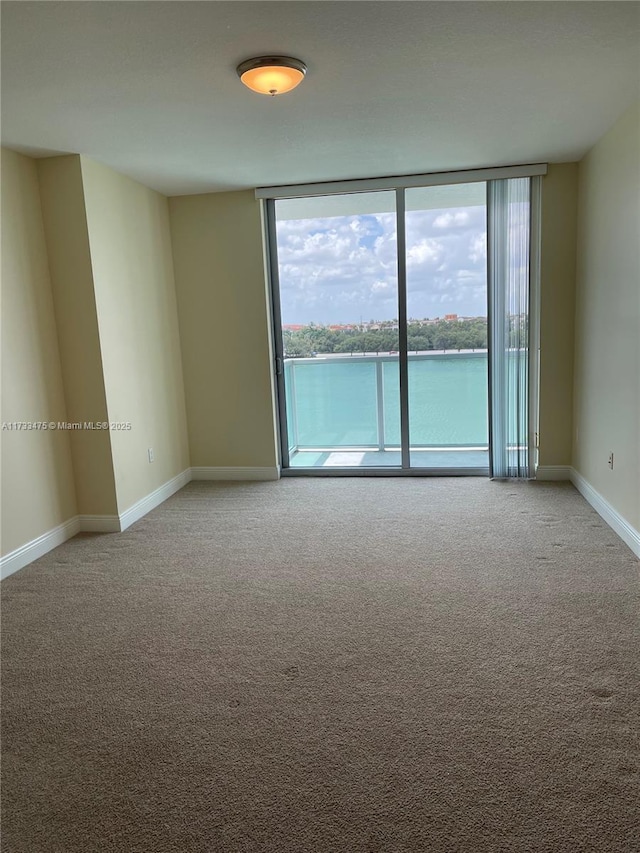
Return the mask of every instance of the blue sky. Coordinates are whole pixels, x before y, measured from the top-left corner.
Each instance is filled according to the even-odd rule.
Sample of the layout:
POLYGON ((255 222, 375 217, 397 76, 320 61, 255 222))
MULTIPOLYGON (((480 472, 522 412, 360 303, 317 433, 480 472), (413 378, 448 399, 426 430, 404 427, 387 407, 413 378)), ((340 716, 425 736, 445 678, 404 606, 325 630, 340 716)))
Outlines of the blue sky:
MULTIPOLYGON (((316 322, 320 324, 354 323, 371 320, 389 320, 397 317, 397 262, 394 212, 309 219, 286 219, 277 222, 279 272, 283 324, 316 322)), ((408 307, 409 316, 419 319, 453 313, 463 316, 486 316, 486 219, 483 205, 440 210, 408 211, 406 220, 408 307)))

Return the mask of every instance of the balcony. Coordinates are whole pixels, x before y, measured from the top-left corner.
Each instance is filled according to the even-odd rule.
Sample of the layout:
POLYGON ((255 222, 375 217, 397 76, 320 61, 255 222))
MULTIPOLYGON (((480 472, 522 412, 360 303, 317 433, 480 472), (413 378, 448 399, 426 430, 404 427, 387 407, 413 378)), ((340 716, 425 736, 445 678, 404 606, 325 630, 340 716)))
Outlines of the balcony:
MULTIPOLYGON (((284 367, 289 455, 291 468, 401 468, 400 429, 399 364, 397 354, 389 354, 333 355, 285 359, 284 367)), ((487 351, 431 352, 410 354, 408 359, 410 463, 412 468, 486 471, 488 465, 487 351)))

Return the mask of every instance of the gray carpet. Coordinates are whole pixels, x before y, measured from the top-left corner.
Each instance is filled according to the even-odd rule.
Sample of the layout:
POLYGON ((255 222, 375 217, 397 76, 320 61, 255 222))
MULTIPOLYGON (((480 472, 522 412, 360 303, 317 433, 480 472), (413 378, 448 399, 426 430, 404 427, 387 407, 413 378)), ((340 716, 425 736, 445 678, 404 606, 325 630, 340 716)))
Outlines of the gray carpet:
POLYGON ((374 853, 625 852, 640 850, 639 660, 640 652, 638 561, 568 484, 514 484, 475 479, 289 479, 278 483, 192 484, 121 535, 81 535, 3 582, 3 853, 245 853, 374 853))

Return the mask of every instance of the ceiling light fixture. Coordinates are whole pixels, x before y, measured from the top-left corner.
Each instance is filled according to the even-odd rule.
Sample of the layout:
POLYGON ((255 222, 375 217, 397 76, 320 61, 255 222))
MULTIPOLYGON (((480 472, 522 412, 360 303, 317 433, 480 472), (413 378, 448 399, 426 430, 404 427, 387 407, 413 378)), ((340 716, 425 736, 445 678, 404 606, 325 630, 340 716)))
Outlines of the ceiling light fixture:
POLYGON ((237 73, 243 83, 249 88, 257 93, 274 96, 290 91, 298 86, 303 80, 307 70, 305 63, 298 59, 284 56, 264 56, 246 60, 237 66, 237 73))

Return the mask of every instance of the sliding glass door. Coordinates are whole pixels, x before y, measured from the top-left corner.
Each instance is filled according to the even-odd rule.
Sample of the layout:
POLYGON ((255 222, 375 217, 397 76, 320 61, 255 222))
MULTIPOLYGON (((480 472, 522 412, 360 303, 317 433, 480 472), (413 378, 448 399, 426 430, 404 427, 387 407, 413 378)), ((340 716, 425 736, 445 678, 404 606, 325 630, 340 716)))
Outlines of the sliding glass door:
POLYGON ((471 183, 406 189, 406 244, 409 456, 411 468, 488 469, 487 292, 486 236, 486 183, 471 183))
POLYGON ((267 204, 283 469, 296 473, 374 473, 491 474, 495 476, 531 476, 534 406, 529 340, 531 336, 531 178, 516 179, 480 180, 378 190, 272 199, 267 204))
POLYGON ((395 192, 374 192, 276 201, 274 213, 279 289, 277 334, 281 347, 282 378, 288 465, 293 468, 355 468, 400 467, 398 279, 395 192))

